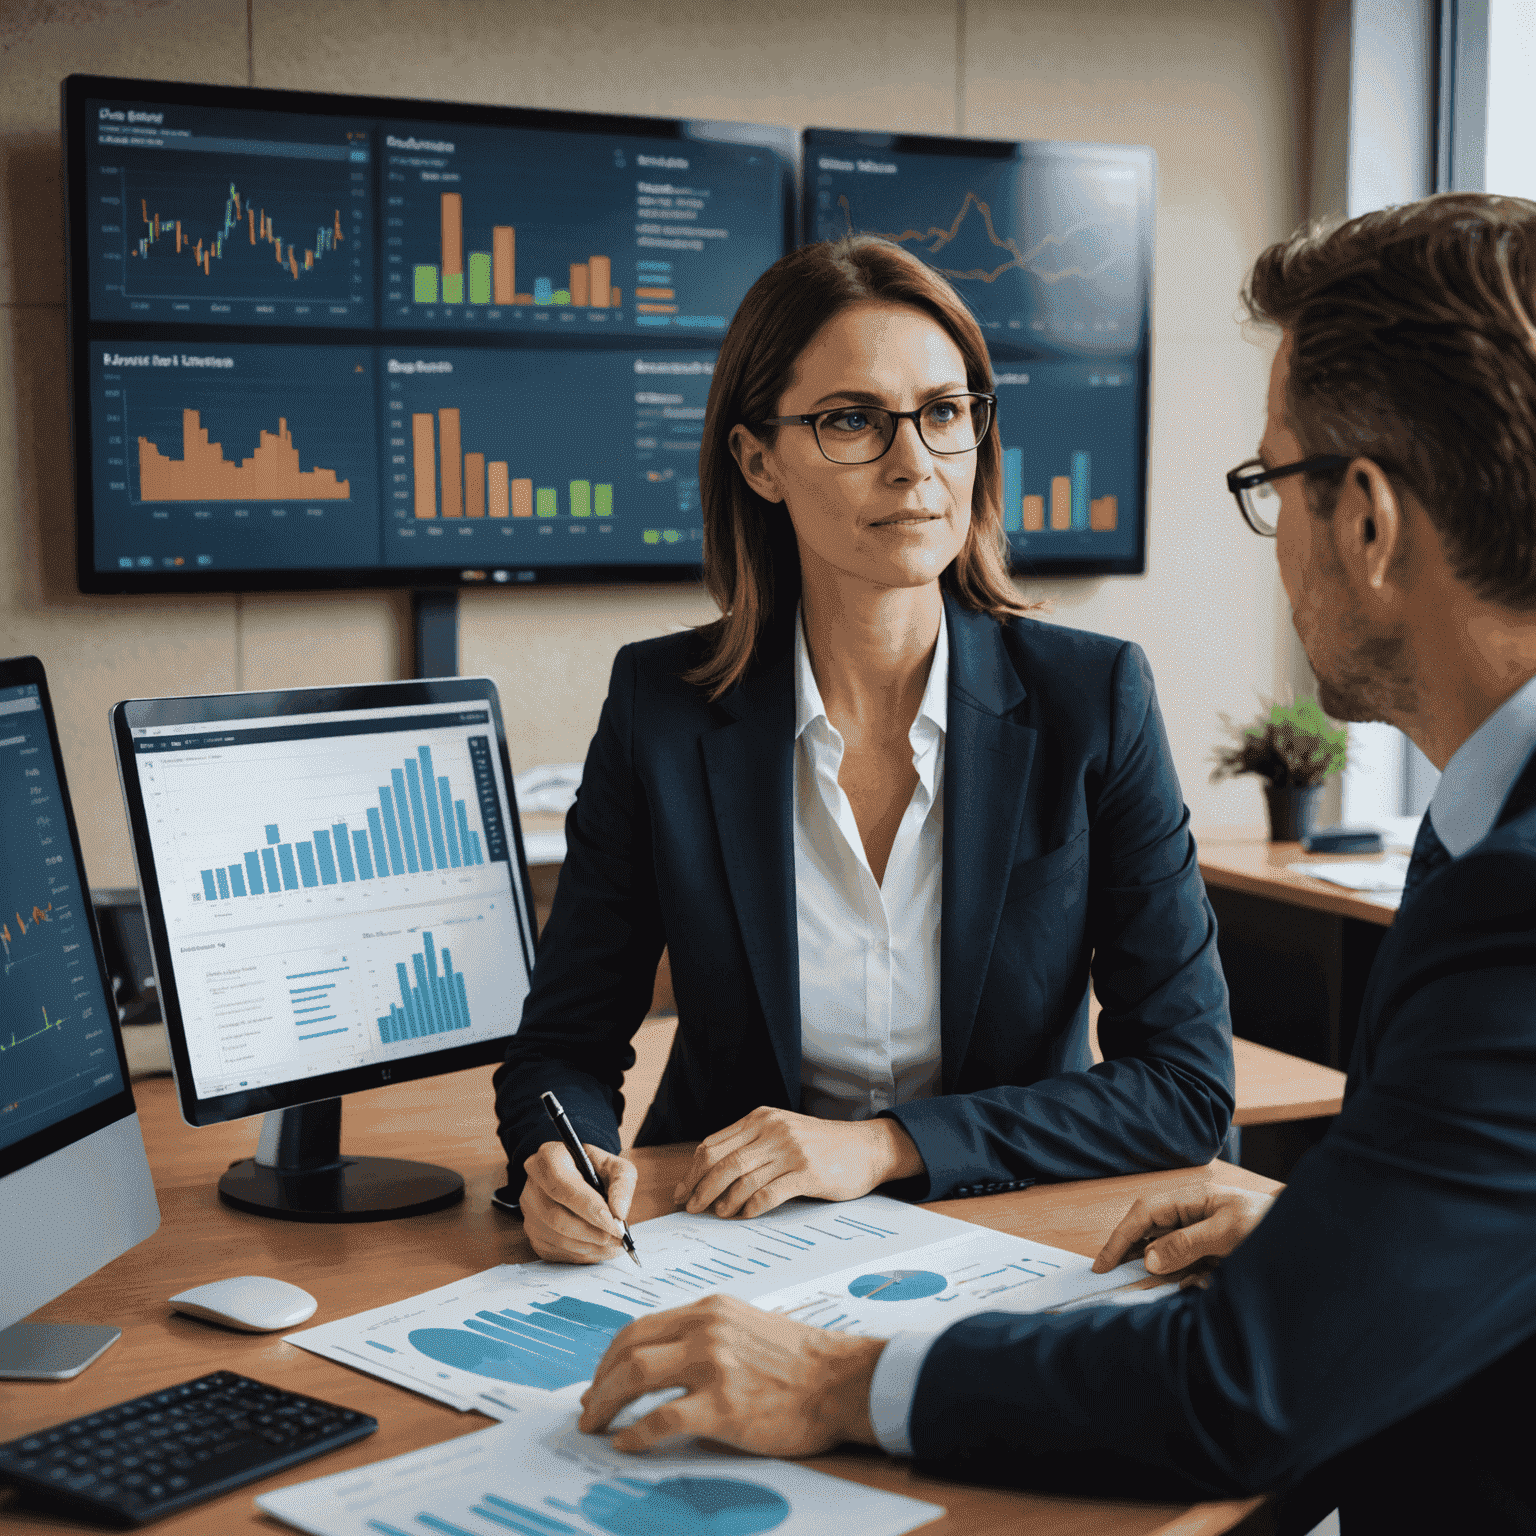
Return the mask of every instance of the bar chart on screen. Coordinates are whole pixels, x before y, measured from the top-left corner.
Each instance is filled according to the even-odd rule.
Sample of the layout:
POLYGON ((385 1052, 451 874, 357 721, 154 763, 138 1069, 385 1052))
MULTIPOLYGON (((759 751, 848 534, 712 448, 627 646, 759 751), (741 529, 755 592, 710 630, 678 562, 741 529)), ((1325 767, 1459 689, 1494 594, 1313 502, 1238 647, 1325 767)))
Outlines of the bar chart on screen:
POLYGON ((1027 563, 1032 556, 1048 559, 1065 554, 1112 556, 1137 549, 1140 494, 1144 466, 1139 462, 1140 420, 1143 404, 1140 372, 1134 365, 1033 362, 1001 365, 995 373, 1003 473, 1001 497, 1004 529, 1017 556, 1027 563))
POLYGON ((284 838, 280 821, 264 824, 260 844, 229 861, 198 869, 201 892, 193 891, 192 901, 229 901, 321 887, 343 886, 449 869, 469 869, 485 863, 477 809, 471 810, 448 774, 437 774, 430 745, 424 745, 388 769, 388 781, 376 787, 376 803, 367 805, 360 819, 353 809, 351 824, 345 815, 299 839, 284 838))
POLYGON ((386 558, 395 564, 421 564, 438 557, 434 542, 490 564, 522 558, 570 562, 676 560, 702 547, 696 464, 714 356, 706 352, 644 353, 627 348, 586 352, 435 349, 429 354, 385 353, 386 558), (548 430, 552 412, 559 415, 560 432, 548 430))
POLYGON ((480 130, 460 122, 438 134, 420 123, 386 129, 383 140, 384 315, 396 327, 637 336, 657 331, 720 335, 752 279, 773 261, 782 246, 782 163, 748 143, 689 142, 684 153, 638 136, 595 134, 581 140, 535 128, 480 130))

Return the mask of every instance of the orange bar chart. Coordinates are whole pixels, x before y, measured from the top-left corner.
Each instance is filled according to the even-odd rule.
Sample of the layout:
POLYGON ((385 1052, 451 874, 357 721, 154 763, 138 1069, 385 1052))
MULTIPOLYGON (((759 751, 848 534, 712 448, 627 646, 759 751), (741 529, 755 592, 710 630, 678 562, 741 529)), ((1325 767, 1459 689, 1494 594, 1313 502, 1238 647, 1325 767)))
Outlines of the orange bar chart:
POLYGON ((587 265, 589 276, 589 292, 590 304, 594 307, 606 308, 618 304, 617 296, 611 285, 611 259, 605 256, 594 255, 589 258, 587 265))
POLYGON ((1118 519, 1118 506, 1117 497, 1112 494, 1090 500, 1089 526, 1091 531, 1112 532, 1116 530, 1118 519))
POLYGON ((512 514, 514 518, 532 518, 534 514, 533 482, 531 478, 520 478, 512 481, 511 488, 512 514))
POLYGON ((446 408, 439 411, 440 474, 442 495, 441 510, 443 518, 462 518, 463 512, 460 416, 458 408, 446 408))
POLYGON ((493 230, 492 266, 493 270, 493 299, 496 305, 512 305, 515 299, 515 229, 511 226, 495 226, 493 230))
POLYGON ((496 460, 488 465, 489 516, 494 519, 509 517, 509 490, 508 463, 496 460))
POLYGON ((463 458, 464 511, 467 518, 484 518, 486 514, 486 461, 483 453, 466 453, 463 458))
POLYGON ((1022 530, 1028 532, 1038 532, 1043 530, 1045 525, 1045 501, 1042 495, 1027 495, 1022 498, 1022 530))
POLYGON ((182 459, 172 459, 144 435, 138 438, 141 501, 348 500, 351 482, 339 479, 332 469, 318 467, 304 472, 300 467, 300 457, 284 417, 279 418, 276 433, 261 429, 255 453, 236 464, 225 458, 221 443, 210 441, 209 430, 201 426, 199 410, 183 410, 182 459))
POLYGON ((585 263, 571 264, 569 270, 569 284, 570 302, 572 306, 587 307, 589 303, 589 266, 585 263))
POLYGON ((463 248, 463 195, 456 193, 444 193, 441 197, 441 259, 444 302, 463 302, 464 253, 463 248))
POLYGON ((436 517, 436 471, 434 421, 431 413, 414 413, 412 420, 414 487, 414 514, 417 519, 432 519, 436 517))
POLYGON ((1050 528, 1054 531, 1070 530, 1072 523, 1072 481, 1070 476, 1057 476, 1052 478, 1050 488, 1050 528))

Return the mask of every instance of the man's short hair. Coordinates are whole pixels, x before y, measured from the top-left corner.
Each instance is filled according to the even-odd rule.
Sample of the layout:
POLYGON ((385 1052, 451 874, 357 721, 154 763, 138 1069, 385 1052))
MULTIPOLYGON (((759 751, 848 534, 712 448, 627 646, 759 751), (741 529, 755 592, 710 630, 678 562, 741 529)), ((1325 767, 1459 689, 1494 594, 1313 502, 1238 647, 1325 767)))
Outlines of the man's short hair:
MULTIPOLYGON (((1484 194, 1446 193, 1332 226, 1310 226, 1263 252, 1242 296, 1252 318, 1281 327, 1292 340, 1286 410, 1304 453, 1367 457, 1422 504, 1444 542, 1457 577, 1483 598, 1514 610, 1536 610, 1536 254, 1536 202, 1484 194)), ((1320 516, 1330 516, 1336 501, 1337 481, 1312 503, 1320 516)))

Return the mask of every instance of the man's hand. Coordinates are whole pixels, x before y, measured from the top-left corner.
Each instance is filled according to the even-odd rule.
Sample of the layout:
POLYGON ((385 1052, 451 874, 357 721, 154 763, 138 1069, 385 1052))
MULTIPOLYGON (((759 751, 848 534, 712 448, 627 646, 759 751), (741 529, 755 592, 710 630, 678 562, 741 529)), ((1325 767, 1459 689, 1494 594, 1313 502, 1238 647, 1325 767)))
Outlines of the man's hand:
POLYGON ((718 1295, 631 1323, 613 1340, 584 1396, 580 1429, 601 1434, 620 1410, 644 1394, 680 1386, 687 1394, 661 1405, 612 1438, 615 1448, 640 1452, 676 1435, 702 1436, 760 1456, 797 1457, 816 1454, 848 1441, 876 1445, 869 1413, 870 1384, 885 1342, 825 1332, 755 1308, 734 1298, 718 1295))
POLYGON ((545 1260, 593 1264, 611 1257, 621 1249, 622 1219, 626 1217, 637 1186, 637 1170, 627 1159, 587 1143, 585 1148, 596 1172, 608 1189, 607 1203, 585 1183, 564 1145, 558 1140, 546 1142, 524 1162, 527 1182, 519 1201, 525 1231, 536 1253, 545 1260))
POLYGON ((913 1141, 896 1121, 886 1118, 857 1122, 828 1121, 779 1109, 761 1108, 700 1142, 690 1169, 673 1194, 692 1214, 712 1209, 717 1216, 756 1217, 798 1195, 842 1201, 862 1196, 888 1180, 922 1173, 924 1165, 913 1141))
MULTIPOLYGON (((1229 1255, 1258 1226, 1275 1201, 1273 1196, 1236 1188, 1216 1187, 1193 1192, 1139 1199, 1120 1222, 1093 1263, 1093 1271, 1103 1273, 1123 1262, 1137 1245, 1145 1243, 1143 1262, 1150 1273, 1169 1274, 1200 1262, 1206 1272, 1222 1257, 1229 1255)), ((1186 1276, 1181 1285, 1204 1284, 1203 1272, 1186 1276)))

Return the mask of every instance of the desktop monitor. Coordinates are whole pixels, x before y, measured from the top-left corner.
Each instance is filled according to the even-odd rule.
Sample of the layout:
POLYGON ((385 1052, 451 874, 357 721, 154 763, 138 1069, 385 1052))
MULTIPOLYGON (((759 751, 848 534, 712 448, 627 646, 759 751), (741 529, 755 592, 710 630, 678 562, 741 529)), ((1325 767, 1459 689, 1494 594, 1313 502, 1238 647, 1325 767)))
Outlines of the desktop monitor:
POLYGON ((114 1327, 27 1324, 19 1321, 156 1231, 160 1219, 97 935, 44 670, 36 657, 0 661, 0 932, 0 1233, 4 1233, 4 1285, 0 1289, 0 1377, 73 1376, 120 1334, 114 1327))
POLYGON ((1003 516, 1016 572, 1038 576, 1139 573, 1145 569, 1151 289, 1155 155, 1146 147, 1058 142, 1016 142, 810 129, 804 135, 804 223, 810 238, 829 239, 856 232, 879 233, 912 251, 950 280, 980 323, 992 356, 1003 454, 1003 516))
POLYGON ((696 457, 715 354, 729 319, 753 280, 795 243, 797 138, 789 128, 72 76, 63 85, 78 571, 82 591, 117 592, 698 580, 703 546, 696 457))
POLYGON ((220 1196, 243 1210, 300 1221, 370 1221, 437 1210, 462 1198, 463 1181, 452 1171, 403 1160, 341 1154, 342 1095, 500 1060, 519 1023, 534 956, 532 902, 495 684, 481 677, 360 686, 127 701, 112 710, 113 732, 182 1114, 194 1127, 266 1113, 257 1153, 223 1173, 220 1196))

